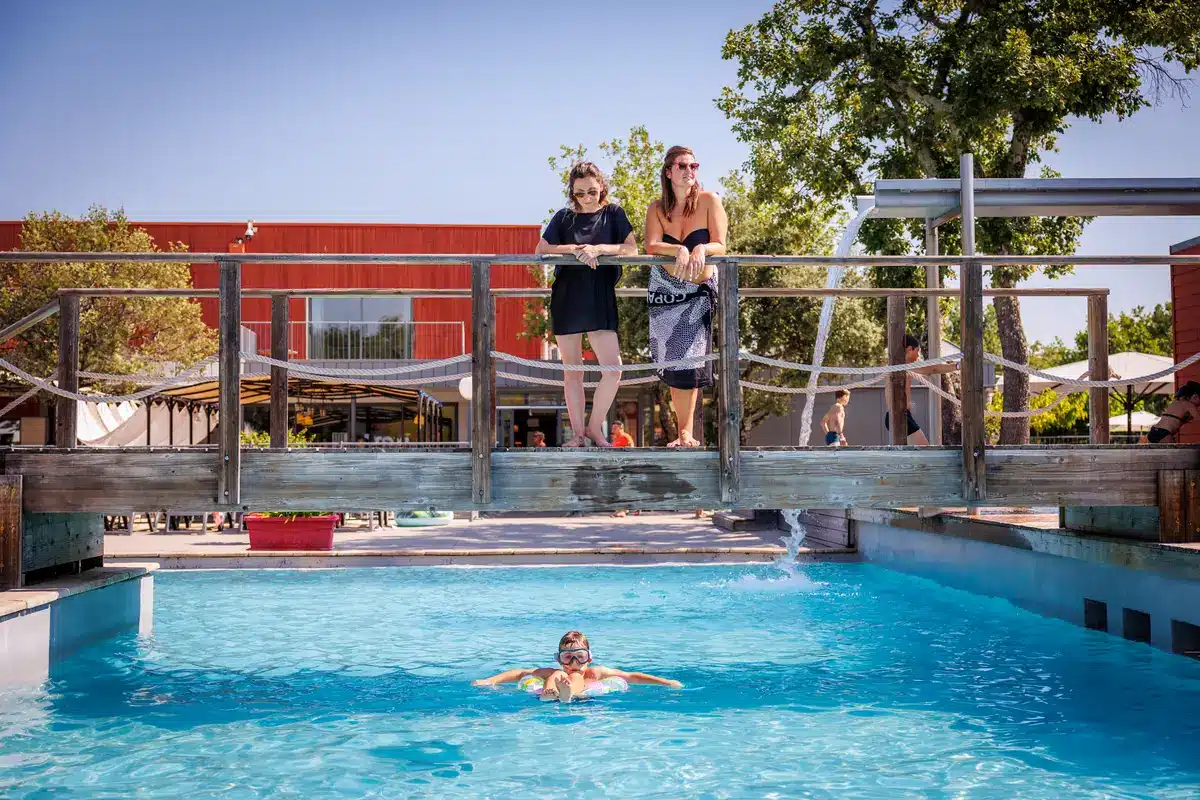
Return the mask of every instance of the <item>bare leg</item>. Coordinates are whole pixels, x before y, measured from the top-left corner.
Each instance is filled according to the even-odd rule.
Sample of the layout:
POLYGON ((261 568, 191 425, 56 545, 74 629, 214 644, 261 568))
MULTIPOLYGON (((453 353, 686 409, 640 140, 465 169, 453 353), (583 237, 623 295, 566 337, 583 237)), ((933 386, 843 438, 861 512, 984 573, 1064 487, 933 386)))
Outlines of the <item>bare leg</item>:
POLYGON ((928 441, 923 431, 919 430, 907 437, 907 442, 909 445, 922 446, 928 446, 928 441))
POLYGON ((675 410, 679 435, 678 439, 668 444, 668 447, 697 447, 699 443, 694 437, 692 432, 696 405, 698 393, 698 389, 681 389, 674 387, 670 387, 672 404, 675 410))
MULTIPOLYGON (((597 386, 593 394, 591 415, 585 433, 599 447, 612 447, 603 434, 602 423, 606 418, 620 384, 621 372, 602 372, 597 386)), ((595 331, 588 334, 589 341, 601 365, 617 365, 622 364, 616 331, 595 331)))
MULTIPOLYGON (((583 372, 564 371, 564 392, 573 439, 563 444, 567 447, 578 447, 584 445, 585 421, 585 397, 583 372)), ((582 334, 556 335, 556 340, 564 364, 582 364, 582 334)))
POLYGON ((574 698, 569 676, 563 670, 558 670, 546 678, 540 697, 542 701, 552 701, 569 702, 574 698))

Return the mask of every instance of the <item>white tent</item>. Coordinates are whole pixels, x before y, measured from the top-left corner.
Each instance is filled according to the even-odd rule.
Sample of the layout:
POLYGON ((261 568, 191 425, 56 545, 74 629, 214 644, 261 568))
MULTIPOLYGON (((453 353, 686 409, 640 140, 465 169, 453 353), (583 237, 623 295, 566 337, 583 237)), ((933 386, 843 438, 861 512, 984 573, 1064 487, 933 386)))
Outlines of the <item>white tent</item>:
POLYGON ((1128 429, 1127 425, 1131 422, 1133 431, 1140 432, 1148 431, 1158 420, 1158 415, 1145 411, 1137 411, 1129 415, 1122 415, 1111 417, 1109 421, 1110 431, 1126 432, 1128 429))
MULTIPOLYGON (((81 402, 77 404, 78 414, 78 436, 80 443, 89 446, 153 446, 186 445, 192 442, 201 443, 207 435, 208 421, 203 411, 198 409, 191 414, 184 405, 175 406, 173 413, 165 404, 157 403, 148 409, 144 402, 116 404, 81 402), (147 431, 147 413, 151 414, 147 431)), ((215 428, 218 416, 214 413, 212 422, 215 428)))

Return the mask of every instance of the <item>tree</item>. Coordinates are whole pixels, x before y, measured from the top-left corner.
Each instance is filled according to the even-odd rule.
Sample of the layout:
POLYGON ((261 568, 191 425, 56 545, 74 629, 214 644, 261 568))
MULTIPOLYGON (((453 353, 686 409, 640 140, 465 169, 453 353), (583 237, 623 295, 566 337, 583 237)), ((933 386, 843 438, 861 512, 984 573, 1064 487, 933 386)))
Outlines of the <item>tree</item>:
MULTIPOLYGON (((738 86, 724 90, 718 104, 733 121, 736 134, 751 145, 750 167, 761 180, 828 198, 843 198, 866 190, 869 174, 888 178, 955 177, 960 152, 974 152, 976 178, 1024 177, 1076 116, 1099 121, 1109 113, 1121 120, 1183 85, 1172 69, 1190 72, 1200 63, 1200 5, 1192 0, 1061 2, 1057 0, 908 0, 887 4, 874 0, 781 0, 755 24, 728 33, 722 54, 739 63, 738 86)), ((1077 218, 979 219, 976 238, 979 251, 998 254, 1066 253, 1073 252, 1085 221, 1077 218)), ((1025 363, 1028 356, 1017 299, 997 297, 994 301, 1004 357, 1025 363)), ((920 223, 879 222, 863 234, 876 252, 917 245, 920 223)), ((1012 371, 1005 375, 1004 409, 1025 410, 1029 403, 1027 378, 1012 371)), ((991 269, 992 286, 1007 288, 1032 275, 1032 268, 991 269)), ((1027 442, 1028 421, 1008 418, 1001 426, 1002 443, 1027 442)), ((943 253, 958 252, 957 230, 947 229, 943 238, 943 253)), ((1066 270, 1047 267, 1052 278, 1066 270)))
MULTIPOLYGON (((730 216, 729 253, 757 254, 831 253, 839 207, 833 204, 780 191, 767 196, 746 176, 736 171, 721 179, 723 201, 730 216)), ((794 360, 812 357, 821 302, 812 298, 746 298, 740 302, 739 317, 742 347, 764 356, 794 360)), ((619 138, 601 143, 602 165, 609 176, 611 198, 627 210, 640 247, 644 247, 645 210, 660 193, 658 174, 666 148, 641 126, 631 129, 628 139, 619 138)), ((884 350, 882 327, 873 322, 860 300, 841 300, 837 307, 825 362, 832 365, 878 363, 884 350)), ((629 361, 649 361, 649 313, 644 298, 619 298, 620 339, 623 358, 629 361)), ((740 270, 739 285, 759 287, 807 287, 823 285, 824 269, 748 268, 740 270)), ((744 395, 742 439, 769 415, 788 413, 787 395, 749 391, 744 395)), ((741 369, 741 379, 792 386, 801 385, 804 374, 747 363, 741 369)), ((587 157, 586 147, 562 147, 558 156, 550 158, 550 167, 560 174, 565 185, 571 162, 587 157)), ((527 335, 540 337, 549 335, 544 303, 532 304, 526 316, 527 335)), ((647 287, 650 268, 641 266, 624 269, 621 286, 647 287)), ((658 384, 661 428, 673 439, 675 429, 667 411, 669 395, 662 384, 658 384)))
MULTIPOLYGON (((171 364, 180 370, 216 352, 216 334, 203 323, 199 304, 185 299, 100 297, 83 299, 81 305, 79 343, 81 370, 117 373, 138 372, 152 365, 171 364)), ((12 323, 54 299, 60 287, 161 288, 188 288, 192 287, 189 265, 180 263, 138 263, 116 261, 50 264, 40 263, 0 264, 0 325, 12 323)), ((74 219, 57 212, 31 213, 22 222, 21 249, 25 251, 104 252, 145 252, 158 250, 148 233, 133 226, 120 210, 113 212, 95 205, 82 218, 74 219)), ((53 317, 21 335, 5 357, 32 374, 46 376, 56 373, 58 354, 57 317, 53 317)), ((183 250, 181 245, 170 245, 169 253, 183 250)))

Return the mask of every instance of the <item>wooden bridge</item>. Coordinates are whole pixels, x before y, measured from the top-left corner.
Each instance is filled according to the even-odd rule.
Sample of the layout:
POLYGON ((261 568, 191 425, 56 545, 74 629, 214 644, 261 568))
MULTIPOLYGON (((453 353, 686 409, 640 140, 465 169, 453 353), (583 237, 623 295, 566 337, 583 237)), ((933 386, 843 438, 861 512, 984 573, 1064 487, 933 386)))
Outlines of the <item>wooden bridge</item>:
MULTIPOLYGON (((732 256, 713 258, 721 272, 719 309, 736 309, 740 297, 772 295, 888 296, 890 361, 903 363, 904 297, 959 295, 962 305, 963 446, 947 447, 748 448, 740 447, 741 389, 738 384, 738 317, 721 312, 718 329, 718 445, 717 449, 507 450, 495 448, 495 370, 492 353, 493 297, 543 295, 546 290, 492 290, 490 265, 555 263, 554 257, 500 255, 198 254, 121 254, 121 260, 215 262, 220 266, 219 382, 222 420, 240 406, 241 358, 239 343, 241 298, 266 294, 273 298, 273 356, 286 362, 287 298, 292 295, 379 294, 410 296, 471 296, 474 305, 471 364, 473 383, 471 449, 286 447, 287 371, 272 367, 271 449, 246 449, 239 444, 239 425, 220 425, 218 447, 82 448, 76 443, 76 399, 58 397, 55 447, 0 449, 0 473, 21 477, 22 507, 29 512, 120 512, 132 508, 287 510, 386 508, 490 509, 540 511, 707 508, 778 508, 941 505, 1157 506, 1174 491, 1181 508, 1195 507, 1195 478, 1200 467, 1200 448, 1181 446, 1108 446, 1108 389, 1090 389, 1093 445, 986 447, 984 439, 982 300, 982 269, 989 265, 1019 263, 1157 264, 1190 261, 1180 256, 1065 257, 961 256, 875 257, 732 256), (278 262, 315 263, 473 264, 471 290, 241 290, 242 265, 278 262), (761 264, 911 266, 960 265, 963 277, 959 289, 739 289, 736 266, 761 264)), ((57 313, 59 317, 60 361, 57 385, 69 393, 78 390, 78 327, 81 300, 99 295, 212 297, 211 290, 62 289, 57 301, 0 332, 2 341, 57 313)), ((1013 289, 1005 295, 1088 296, 1092 375, 1107 375, 1106 289, 1013 289)), ((4 253, 0 261, 103 261, 114 256, 94 253, 4 253)), ((903 390, 893 393, 892 418, 903 418, 903 390)), ((620 263, 650 263, 661 259, 629 256, 620 263)), ((889 376, 899 387, 903 372, 889 376)))

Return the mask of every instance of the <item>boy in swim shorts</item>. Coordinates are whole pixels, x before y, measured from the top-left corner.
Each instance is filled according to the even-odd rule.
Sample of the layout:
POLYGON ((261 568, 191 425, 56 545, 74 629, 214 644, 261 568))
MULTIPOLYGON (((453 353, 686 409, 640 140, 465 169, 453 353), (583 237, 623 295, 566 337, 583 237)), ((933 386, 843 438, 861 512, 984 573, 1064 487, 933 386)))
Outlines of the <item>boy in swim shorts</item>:
POLYGON ((825 445, 834 447, 847 445, 847 441, 844 435, 845 411, 850 399, 850 391, 846 389, 838 389, 835 393, 835 402, 821 419, 822 428, 825 435, 825 445))
POLYGON ((519 682, 526 678, 536 678, 543 682, 539 698, 544 701, 569 702, 573 699, 586 696, 604 688, 600 681, 612 678, 620 679, 629 684, 659 685, 682 689, 682 684, 678 681, 643 673, 592 665, 590 646, 586 636, 578 631, 568 631, 560 640, 556 659, 560 668, 511 669, 485 679, 473 681, 474 686, 490 686, 501 683, 519 682))

